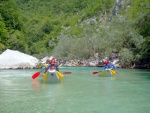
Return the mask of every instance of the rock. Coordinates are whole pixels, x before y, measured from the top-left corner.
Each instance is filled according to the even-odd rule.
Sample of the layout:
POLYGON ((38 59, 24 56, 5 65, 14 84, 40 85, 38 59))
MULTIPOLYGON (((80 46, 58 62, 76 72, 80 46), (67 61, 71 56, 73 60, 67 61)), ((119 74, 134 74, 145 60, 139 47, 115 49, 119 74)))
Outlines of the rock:
POLYGON ((112 63, 113 64, 118 68, 121 68, 120 61, 119 59, 114 59, 112 63))
POLYGON ((44 62, 45 64, 47 60, 51 60, 55 57, 51 56, 49 57, 48 56, 44 57, 44 58, 40 60, 40 63, 44 64, 44 62))
POLYGON ((7 50, 3 52, 0 56, 0 69, 20 69, 31 68, 35 68, 37 63, 38 63, 39 60, 36 58, 32 56, 22 53, 18 51, 7 49, 7 50))

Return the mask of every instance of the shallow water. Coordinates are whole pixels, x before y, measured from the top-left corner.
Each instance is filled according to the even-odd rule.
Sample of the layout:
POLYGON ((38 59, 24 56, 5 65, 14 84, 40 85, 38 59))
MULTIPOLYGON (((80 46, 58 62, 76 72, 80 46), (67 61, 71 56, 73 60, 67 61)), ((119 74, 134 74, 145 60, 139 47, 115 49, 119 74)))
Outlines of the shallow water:
POLYGON ((117 69, 117 72, 121 75, 117 75, 112 77, 101 77, 97 74, 92 75, 92 72, 102 70, 102 68, 93 68, 71 67, 61 67, 60 70, 62 72, 70 71, 73 73, 64 75, 64 79, 59 83, 49 83, 45 84, 42 80, 42 74, 36 80, 32 80, 31 76, 36 72, 41 70, 34 70, 36 69, 28 70, 0 70, 0 113, 149 113, 150 111, 150 70, 123 69, 117 69))

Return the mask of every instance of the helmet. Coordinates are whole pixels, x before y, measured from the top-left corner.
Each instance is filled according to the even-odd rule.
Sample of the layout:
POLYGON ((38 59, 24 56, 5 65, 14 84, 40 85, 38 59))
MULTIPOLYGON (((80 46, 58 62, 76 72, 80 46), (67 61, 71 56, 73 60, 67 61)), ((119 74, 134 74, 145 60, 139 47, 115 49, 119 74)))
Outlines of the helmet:
POLYGON ((55 59, 54 59, 50 60, 51 65, 52 64, 55 64, 56 63, 55 59))
POLYGON ((104 64, 108 65, 106 64, 109 64, 109 62, 110 61, 106 60, 105 59, 104 64))

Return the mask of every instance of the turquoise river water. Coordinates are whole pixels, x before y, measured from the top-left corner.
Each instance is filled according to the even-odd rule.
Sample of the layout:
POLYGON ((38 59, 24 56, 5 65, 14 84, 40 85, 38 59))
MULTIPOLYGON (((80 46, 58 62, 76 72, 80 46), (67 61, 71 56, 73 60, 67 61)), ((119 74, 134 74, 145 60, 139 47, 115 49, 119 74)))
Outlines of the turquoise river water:
POLYGON ((42 76, 41 74, 38 78, 32 80, 31 76, 36 72, 41 70, 32 69, 30 70, 0 70, 0 113, 150 113, 150 70, 125 69, 117 69, 117 72, 121 75, 117 75, 112 77, 102 77, 97 74, 92 75, 92 72, 102 70, 102 68, 72 67, 60 67, 60 72, 73 72, 70 74, 65 74, 63 79, 58 83, 43 83, 42 76))

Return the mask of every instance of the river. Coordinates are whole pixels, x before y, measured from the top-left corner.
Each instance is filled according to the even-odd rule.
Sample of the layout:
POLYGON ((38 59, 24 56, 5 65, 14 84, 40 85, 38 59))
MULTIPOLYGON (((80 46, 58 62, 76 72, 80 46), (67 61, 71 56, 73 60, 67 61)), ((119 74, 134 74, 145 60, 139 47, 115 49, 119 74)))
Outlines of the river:
POLYGON ((65 74, 63 79, 58 83, 43 83, 42 76, 41 74, 38 78, 32 80, 31 76, 36 72, 41 71, 36 69, 21 70, 0 70, 0 113, 149 113, 150 107, 150 70, 126 69, 117 69, 118 75, 111 77, 102 77, 97 74, 91 74, 95 71, 99 71, 103 68, 87 67, 60 67, 60 72, 66 72, 68 71, 73 73, 69 74, 65 74))

